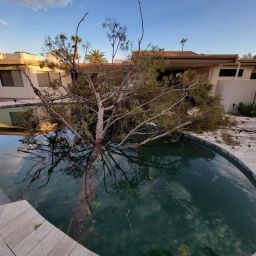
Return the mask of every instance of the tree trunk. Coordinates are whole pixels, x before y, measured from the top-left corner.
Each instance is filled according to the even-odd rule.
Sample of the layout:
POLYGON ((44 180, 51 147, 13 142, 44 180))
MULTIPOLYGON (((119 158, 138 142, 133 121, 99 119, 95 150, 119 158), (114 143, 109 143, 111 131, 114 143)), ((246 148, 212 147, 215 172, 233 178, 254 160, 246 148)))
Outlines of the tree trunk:
POLYGON ((99 150, 102 146, 104 135, 104 108, 101 100, 98 101, 98 106, 97 121, 96 130, 95 145, 96 149, 99 148, 99 150))
POLYGON ((85 235, 87 231, 86 220, 93 214, 93 210, 91 207, 91 200, 94 196, 98 181, 95 174, 97 170, 97 163, 101 161, 102 147, 97 146, 96 148, 95 146, 91 155, 85 170, 84 171, 82 179, 83 181, 81 185, 81 189, 77 203, 75 207, 74 212, 69 225, 67 233, 78 242, 83 243, 85 235))
POLYGON ((90 199, 93 198, 97 184, 97 181, 95 173, 97 170, 97 163, 101 161, 101 154, 103 149, 104 127, 104 112, 105 110, 99 95, 96 91, 95 95, 97 99, 98 107, 97 120, 95 140, 95 144, 91 156, 88 160, 86 169, 84 170, 83 179, 84 183, 82 186, 78 202, 75 208, 75 210, 68 229, 68 233, 75 239, 79 242, 82 242, 84 238, 86 230, 86 225, 85 220, 92 214, 92 210, 90 204, 90 199))

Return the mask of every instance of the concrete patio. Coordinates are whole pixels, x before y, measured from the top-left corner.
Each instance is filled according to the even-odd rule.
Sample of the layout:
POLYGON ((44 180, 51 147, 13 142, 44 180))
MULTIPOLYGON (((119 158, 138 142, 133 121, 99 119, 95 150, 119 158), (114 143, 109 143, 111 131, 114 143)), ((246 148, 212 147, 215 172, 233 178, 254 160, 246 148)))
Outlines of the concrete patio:
POLYGON ((243 117, 239 116, 232 116, 230 117, 236 121, 236 125, 231 126, 223 128, 213 132, 206 132, 201 134, 193 133, 189 133, 194 137, 206 141, 227 152, 232 156, 233 156, 237 159, 248 168, 256 180, 256 118, 243 117), (230 141, 225 141, 225 135, 230 138, 230 141))

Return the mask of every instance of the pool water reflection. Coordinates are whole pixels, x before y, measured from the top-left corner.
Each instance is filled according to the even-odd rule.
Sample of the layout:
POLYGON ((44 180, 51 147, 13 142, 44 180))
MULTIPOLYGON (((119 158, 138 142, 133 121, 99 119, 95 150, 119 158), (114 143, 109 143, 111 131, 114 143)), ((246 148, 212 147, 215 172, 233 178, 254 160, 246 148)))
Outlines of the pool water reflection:
MULTIPOLYGON (((101 255, 176 255, 179 246, 183 244, 188 246, 193 255, 211 255, 205 253, 208 248, 217 255, 230 256, 236 255, 245 256, 252 255, 256 250, 256 191, 254 186, 239 169, 222 156, 210 149, 188 140, 182 140, 175 144, 163 141, 146 146, 128 154, 136 159, 136 163, 129 161, 125 157, 115 154, 115 160, 125 174, 117 171, 98 172, 97 183, 91 203, 94 212, 84 221, 86 229, 84 241, 85 246, 101 255), (170 254, 160 253, 167 250, 170 254)), ((5 202, 7 197, 12 201, 25 198, 48 220, 61 229, 66 231, 75 206, 82 182, 79 175, 72 175, 66 170, 69 165, 67 158, 58 164, 47 184, 48 172, 43 172, 38 180, 31 184, 26 175, 34 163, 33 156, 17 154, 17 149, 20 145, 22 137, 3 135, 0 138, 0 187, 3 192, 0 201, 5 202)))

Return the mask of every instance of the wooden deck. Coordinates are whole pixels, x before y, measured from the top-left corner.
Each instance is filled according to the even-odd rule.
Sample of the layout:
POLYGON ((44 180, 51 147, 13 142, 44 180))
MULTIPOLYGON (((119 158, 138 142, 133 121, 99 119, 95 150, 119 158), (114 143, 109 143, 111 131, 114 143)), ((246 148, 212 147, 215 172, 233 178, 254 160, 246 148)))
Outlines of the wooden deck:
POLYGON ((18 201, 18 202, 2 205, 0 205, 0 256, 96 256, 98 255, 90 251, 69 237, 64 233, 51 224, 45 219, 26 201, 18 201))

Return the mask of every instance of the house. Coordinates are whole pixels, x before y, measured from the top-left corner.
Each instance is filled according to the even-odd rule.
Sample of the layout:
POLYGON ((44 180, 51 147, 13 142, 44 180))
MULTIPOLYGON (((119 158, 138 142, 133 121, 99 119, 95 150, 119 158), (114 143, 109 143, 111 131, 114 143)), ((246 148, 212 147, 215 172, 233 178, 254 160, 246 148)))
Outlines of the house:
MULTIPOLYGON (((23 72, 25 72, 32 82, 38 89, 50 92, 51 90, 49 87, 50 83, 56 81, 66 87, 70 81, 70 77, 65 75, 64 71, 58 70, 53 71, 47 67, 42 67, 43 59, 39 56, 28 53, 22 52, 14 52, 16 53, 4 54, 0 54, 0 99, 36 99, 38 98, 33 91, 31 87, 27 78, 23 72)), ((48 55, 48 59, 52 61, 52 56, 48 55)))
MULTIPOLYGON (((139 53, 141 57, 149 57, 153 59, 165 60, 166 66, 169 66, 172 73, 179 73, 189 69, 195 69, 199 72, 207 75, 212 86, 212 94, 221 97, 222 103, 226 112, 231 112, 236 111, 237 105, 241 102, 250 103, 255 99, 256 93, 256 59, 239 59, 238 55, 232 54, 200 54, 190 51, 143 51, 139 53)), ((136 58, 138 56, 138 52, 134 52, 132 58, 136 58)))
MULTIPOLYGON (((179 73, 189 69, 195 69, 199 72, 207 75, 212 86, 212 94, 221 97, 222 103, 226 112, 231 112, 236 111, 237 105, 241 102, 250 103, 256 98, 256 59, 241 59, 235 54, 200 54, 190 51, 142 51, 139 53, 133 51, 132 60, 139 54, 142 57, 149 57, 153 59, 165 60, 166 66, 174 73, 179 73)), ((0 54, 0 99, 38 99, 29 85, 28 80, 21 71, 25 71, 35 86, 39 89, 45 91, 50 92, 49 84, 54 81, 58 80, 63 86, 67 86, 71 79, 69 74, 65 75, 63 71, 57 70, 53 71, 47 67, 42 68, 40 65, 43 61, 41 57, 32 54, 21 52, 17 52, 12 54, 0 54)), ((102 72, 100 71, 125 73, 131 68, 131 63, 123 62, 124 63, 104 64, 80 64, 79 70, 88 73, 102 72)), ((47 59, 50 61, 55 61, 50 54, 47 59)))

